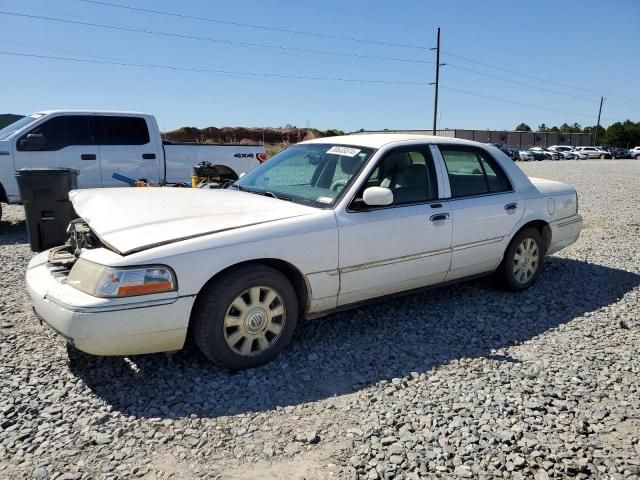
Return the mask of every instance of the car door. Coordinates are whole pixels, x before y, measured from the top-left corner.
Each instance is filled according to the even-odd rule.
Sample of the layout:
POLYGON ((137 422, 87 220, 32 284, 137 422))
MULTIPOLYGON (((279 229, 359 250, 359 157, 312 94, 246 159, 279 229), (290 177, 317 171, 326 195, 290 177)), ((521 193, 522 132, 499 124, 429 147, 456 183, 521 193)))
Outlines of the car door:
POLYGON ((17 139, 15 149, 15 168, 40 168, 65 167, 79 170, 78 183, 78 188, 91 188, 100 187, 101 183, 99 148, 95 143, 90 129, 89 116, 81 115, 59 115, 46 118, 17 139), (27 135, 43 136, 43 144, 34 149, 27 144, 27 135))
POLYGON ((343 305, 425 286, 443 281, 448 270, 451 258, 450 247, 452 228, 448 205, 439 199, 441 173, 433 160, 428 145, 392 149, 382 157, 373 171, 360 186, 356 195, 345 210, 336 212, 339 234, 339 256, 340 290, 337 305, 343 305), (394 195, 394 203, 384 207, 367 207, 362 200, 363 191, 370 186, 380 186, 391 189, 394 195))
POLYGON ((127 185, 121 181, 113 178, 113 174, 117 173, 135 180, 144 179, 152 183, 160 182, 162 153, 161 148, 150 134, 150 126, 145 118, 132 116, 104 115, 95 118, 101 132, 100 141, 100 151, 103 187, 121 187, 127 185))
POLYGON ((511 233, 525 213, 525 200, 514 190, 508 177, 499 164, 487 151, 478 147, 457 145, 439 145, 439 153, 446 169, 451 197, 448 203, 453 225, 452 240, 452 257, 450 270, 446 278, 447 281, 492 271, 500 263, 511 233))

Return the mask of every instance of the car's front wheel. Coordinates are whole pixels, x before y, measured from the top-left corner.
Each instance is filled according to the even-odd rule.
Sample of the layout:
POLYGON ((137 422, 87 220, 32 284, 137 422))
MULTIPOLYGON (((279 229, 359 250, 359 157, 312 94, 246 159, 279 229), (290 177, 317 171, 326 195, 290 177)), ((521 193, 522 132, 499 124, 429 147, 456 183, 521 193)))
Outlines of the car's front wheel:
POLYGON ((295 291, 289 280, 280 272, 270 267, 261 265, 249 265, 228 272, 213 280, 200 294, 194 311, 192 331, 196 343, 204 355, 215 363, 230 369, 237 370, 258 366, 274 359, 289 343, 296 327, 298 316, 298 304, 295 291))
POLYGON ((497 271, 498 277, 502 284, 507 290, 514 291, 520 291, 529 288, 536 280, 541 272, 544 261, 545 247, 544 241, 539 231, 533 228, 529 228, 518 233, 511 241, 506 251, 502 262, 497 271))
POLYGON ((607 157, 603 154, 601 154, 599 158, 601 159, 605 159, 607 157))

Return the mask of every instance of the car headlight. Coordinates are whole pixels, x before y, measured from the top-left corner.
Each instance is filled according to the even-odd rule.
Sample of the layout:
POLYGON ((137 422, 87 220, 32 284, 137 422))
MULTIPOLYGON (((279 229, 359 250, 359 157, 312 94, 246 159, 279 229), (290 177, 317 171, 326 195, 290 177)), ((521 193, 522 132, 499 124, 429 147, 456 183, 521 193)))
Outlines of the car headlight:
POLYGON ((114 268, 105 266, 82 259, 79 259, 72 268, 65 283, 93 296, 108 298, 135 296, 173 291, 177 290, 177 284, 174 272, 170 267, 161 265, 153 265, 129 267, 120 267, 114 268))

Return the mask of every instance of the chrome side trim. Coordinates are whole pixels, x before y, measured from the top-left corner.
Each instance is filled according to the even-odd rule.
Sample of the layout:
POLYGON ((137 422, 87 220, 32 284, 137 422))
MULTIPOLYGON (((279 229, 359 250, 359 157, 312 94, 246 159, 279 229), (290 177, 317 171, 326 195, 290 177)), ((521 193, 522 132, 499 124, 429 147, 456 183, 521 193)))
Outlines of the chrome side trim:
POLYGON ((91 307, 80 307, 67 304, 55 298, 48 295, 45 295, 44 299, 66 310, 77 313, 94 313, 109 312, 125 310, 129 310, 159 306, 168 305, 176 302, 181 297, 174 297, 167 299, 146 301, 109 306, 91 307))
POLYGON ((348 273, 361 270, 399 263, 443 254, 452 252, 450 248, 416 254, 415 254, 378 261, 355 265, 339 269, 341 274, 344 273, 348 273))
POLYGON ((320 274, 326 274, 330 276, 335 276, 340 274, 338 273, 340 273, 338 269, 332 269, 330 270, 318 271, 312 272, 305 274, 306 276, 320 274))
POLYGON ((578 216, 574 217, 576 218, 572 217, 566 221, 562 222, 562 220, 552 222, 552 225, 559 227, 563 227, 576 223, 582 222, 582 217, 578 216))
POLYGON ((501 242, 505 237, 504 236, 494 238, 455 246, 455 247, 404 256, 396 257, 390 259, 366 263, 345 267, 339 269, 340 274, 362 270, 409 261, 435 256, 484 245, 501 242))
POLYGON ((458 245, 453 247, 452 250, 455 251, 462 250, 479 246, 500 242, 506 237, 502 236, 503 237, 497 237, 490 239, 463 244, 458 245))

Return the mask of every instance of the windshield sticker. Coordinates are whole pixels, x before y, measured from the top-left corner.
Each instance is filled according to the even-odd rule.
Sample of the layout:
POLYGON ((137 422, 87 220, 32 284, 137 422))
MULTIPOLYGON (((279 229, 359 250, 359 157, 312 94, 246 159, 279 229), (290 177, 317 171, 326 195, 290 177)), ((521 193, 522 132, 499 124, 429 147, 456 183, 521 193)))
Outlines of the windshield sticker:
POLYGON ((329 197, 328 197, 321 196, 316 199, 317 202, 325 204, 328 204, 332 203, 333 199, 329 197))
POLYGON ((339 155, 344 156, 353 157, 362 151, 361 150, 354 148, 342 146, 333 146, 325 153, 330 154, 339 155))

